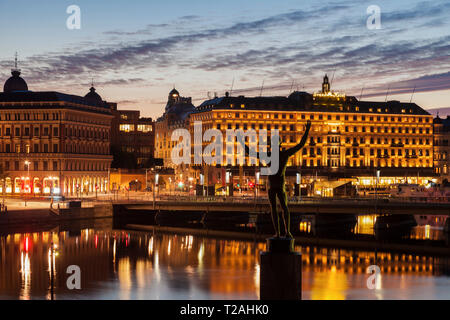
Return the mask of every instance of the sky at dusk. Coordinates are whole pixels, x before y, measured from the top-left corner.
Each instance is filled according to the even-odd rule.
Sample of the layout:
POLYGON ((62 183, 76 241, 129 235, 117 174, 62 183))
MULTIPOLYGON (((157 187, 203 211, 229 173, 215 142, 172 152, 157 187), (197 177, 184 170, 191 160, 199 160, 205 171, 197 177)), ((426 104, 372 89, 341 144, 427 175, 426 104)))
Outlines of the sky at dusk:
POLYGON ((3 83, 9 76, 17 50, 23 77, 32 91, 57 91, 84 96, 88 92, 92 77, 98 93, 106 100, 119 103, 119 109, 139 109, 143 115, 156 118, 162 114, 170 90, 175 86, 182 96, 192 96, 194 105, 198 105, 210 95, 222 95, 233 87, 233 95, 257 96, 264 82, 263 95, 288 95, 291 89, 310 92, 319 91, 324 73, 333 80, 331 89, 359 97, 364 86, 362 97, 366 100, 384 101, 389 87, 388 100, 412 101, 425 108, 447 108, 450 115, 450 1, 442 1, 303 1, 229 0, 225 1, 187 0, 127 0, 96 1, 92 0, 42 0, 38 1, 0 0, 0 78, 3 83), (70 30, 66 27, 67 7, 74 4, 81 8, 81 30, 70 30), (366 25, 367 9, 372 4, 381 8, 381 29, 369 30, 366 25))

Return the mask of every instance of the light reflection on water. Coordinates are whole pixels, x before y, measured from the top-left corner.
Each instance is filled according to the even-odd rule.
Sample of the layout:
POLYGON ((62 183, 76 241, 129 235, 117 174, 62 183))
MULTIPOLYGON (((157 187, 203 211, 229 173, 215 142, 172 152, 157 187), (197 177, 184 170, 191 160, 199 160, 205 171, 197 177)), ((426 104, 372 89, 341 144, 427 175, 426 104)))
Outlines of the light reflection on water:
MULTIPOLYGON (((58 255, 53 257, 55 281, 55 299, 259 299, 259 252, 265 249, 265 244, 261 242, 215 239, 188 235, 162 234, 113 230, 109 228, 90 228, 74 234, 67 232, 44 232, 28 234, 15 234, 0 237, 0 299, 50 299, 50 245, 52 241, 58 245, 58 255), (74 264, 81 266, 82 290, 72 291, 65 288, 67 267, 74 264)), ((381 253, 324 248, 308 246, 296 248, 302 252, 303 266, 303 299, 450 299, 450 263, 448 258, 428 257, 405 254, 381 253), (382 274, 378 290, 369 290, 366 285, 367 278, 366 269, 371 264, 379 265, 382 274)))
MULTIPOLYGON (((424 240, 444 240, 444 233, 443 231, 446 217, 434 217, 426 219, 421 219, 422 216, 416 215, 416 220, 418 224, 416 227, 412 227, 409 234, 409 239, 424 240)), ((370 215, 361 215, 357 216, 357 221, 355 227, 355 234, 371 235, 375 234, 374 230, 374 226, 378 215, 372 214, 370 215)))

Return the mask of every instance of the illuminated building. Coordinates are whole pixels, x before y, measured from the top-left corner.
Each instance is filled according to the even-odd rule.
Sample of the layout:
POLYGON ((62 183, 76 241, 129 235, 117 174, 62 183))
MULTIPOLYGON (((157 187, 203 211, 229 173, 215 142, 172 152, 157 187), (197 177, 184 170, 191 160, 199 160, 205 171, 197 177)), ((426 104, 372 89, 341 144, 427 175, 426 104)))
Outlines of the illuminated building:
POLYGON ((140 111, 134 111, 117 110, 117 106, 115 104, 111 104, 111 111, 114 117, 112 121, 111 138, 111 144, 113 148, 117 148, 122 152, 132 153, 136 158, 136 165, 141 168, 150 166, 149 163, 154 156, 154 146, 155 140, 154 131, 155 133, 154 126, 155 122, 150 118, 144 118, 140 117, 140 111))
POLYGON ((179 128, 187 128, 189 125, 189 114, 193 112, 195 108, 192 104, 190 97, 186 98, 180 96, 179 92, 174 88, 169 94, 168 101, 166 105, 164 114, 156 120, 156 141, 155 158, 163 158, 165 167, 172 167, 174 166, 171 160, 171 150, 176 144, 176 142, 170 140, 173 131, 179 128))
POLYGON ((172 148, 178 143, 171 140, 172 132, 178 128, 189 128, 189 116, 195 109, 190 97, 181 97, 178 91, 175 88, 170 91, 164 113, 161 117, 157 119, 155 126, 156 133, 155 144, 155 158, 163 159, 163 164, 165 168, 170 168, 175 170, 175 177, 166 184, 166 188, 172 188, 171 184, 174 183, 174 189, 177 180, 188 177, 188 166, 183 165, 177 166, 173 164, 171 157, 172 148))
POLYGON ((0 193, 9 194, 50 194, 75 195, 79 192, 87 193, 107 191, 108 170, 112 159, 110 151, 111 112, 107 103, 102 100, 93 87, 87 95, 83 97, 55 92, 30 92, 26 83, 20 76, 20 71, 17 67, 12 70, 12 77, 5 82, 4 92, 0 94, 0 163, 3 171, 0 186, 0 193))
MULTIPOLYGON (((377 187, 385 187, 397 183, 425 183, 434 177, 433 166, 433 118, 429 113, 414 103, 405 103, 397 101, 378 102, 360 101, 354 97, 331 91, 327 76, 325 76, 321 91, 313 94, 302 92, 294 92, 287 97, 235 97, 228 95, 204 101, 190 116, 190 130, 193 134, 193 121, 202 121, 202 131, 212 128, 220 130, 225 138, 227 129, 256 130, 258 140, 258 131, 264 129, 268 131, 278 128, 284 148, 292 147, 300 141, 307 120, 312 121, 312 127, 308 138, 308 142, 302 150, 289 160, 286 173, 288 189, 293 190, 297 173, 301 174, 302 182, 310 185, 320 179, 350 181, 360 189, 377 187), (376 180, 378 170, 380 178, 376 180)), ((254 183, 258 166, 250 166, 250 160, 247 156, 245 166, 237 166, 235 159, 221 167, 213 166, 208 170, 206 165, 192 167, 197 180, 202 172, 209 170, 210 185, 224 185, 224 170, 229 170, 241 185, 248 180, 254 183)), ((224 158, 236 148, 237 142, 224 141, 224 158)), ((203 141, 203 148, 210 143, 203 141)))
POLYGON ((435 173, 440 176, 440 182, 443 182, 445 180, 450 181, 450 174, 449 170, 450 166, 450 143, 449 145, 450 137, 450 115, 446 119, 442 119, 438 117, 434 119, 434 161, 435 173))

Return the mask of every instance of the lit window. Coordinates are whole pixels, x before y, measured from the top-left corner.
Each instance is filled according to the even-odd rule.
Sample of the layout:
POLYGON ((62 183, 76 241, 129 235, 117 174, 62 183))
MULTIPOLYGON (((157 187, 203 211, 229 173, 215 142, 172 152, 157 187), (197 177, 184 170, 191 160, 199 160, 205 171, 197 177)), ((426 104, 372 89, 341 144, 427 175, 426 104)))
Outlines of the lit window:
POLYGON ((127 132, 134 131, 134 125, 130 124, 121 124, 119 128, 120 132, 121 131, 127 132))
POLYGON ((140 131, 145 133, 147 132, 151 132, 152 130, 152 126, 150 125, 139 124, 138 126, 137 124, 137 131, 140 131))

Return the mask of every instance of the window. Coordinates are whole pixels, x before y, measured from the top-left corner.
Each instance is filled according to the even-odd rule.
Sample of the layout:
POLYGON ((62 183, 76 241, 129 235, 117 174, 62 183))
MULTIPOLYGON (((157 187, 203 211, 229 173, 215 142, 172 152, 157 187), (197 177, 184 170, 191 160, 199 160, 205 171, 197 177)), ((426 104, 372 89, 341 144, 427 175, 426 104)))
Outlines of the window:
POLYGON ((39 136, 39 129, 40 128, 36 127, 34 129, 34 136, 39 136))
POLYGON ((33 169, 34 171, 38 171, 38 162, 34 161, 36 162, 33 162, 33 169))
POLYGON ((53 136, 58 136, 59 133, 58 130, 59 132, 58 128, 59 127, 54 127, 53 130, 53 136))
POLYGON ((5 147, 5 151, 6 153, 10 153, 11 152, 11 148, 10 144, 6 144, 5 147))
POLYGON ((11 134, 11 128, 7 127, 6 130, 5 134, 6 136, 10 136, 11 134))
POLYGON ((49 134, 49 128, 48 127, 44 127, 44 131, 43 134, 44 136, 48 136, 49 134))
POLYGON ((137 131, 144 132, 144 133, 148 132, 151 132, 152 130, 152 125, 138 124, 137 127, 137 131))
POLYGON ((119 129, 121 131, 125 132, 129 132, 134 131, 134 125, 130 124, 120 124, 119 129))
POLYGON ((20 144, 16 144, 15 147, 15 151, 16 153, 20 153, 20 144))
POLYGON ((39 144, 34 144, 34 151, 32 152, 36 153, 39 153, 39 144))
POLYGON ((53 144, 53 151, 54 153, 58 153, 58 144, 53 144))
POLYGON ((20 129, 21 128, 17 127, 15 129, 15 136, 20 136, 20 129))
POLYGON ((53 161, 53 170, 56 170, 54 171, 58 170, 58 166, 57 161, 53 161))
POLYGON ((43 169, 44 171, 48 170, 48 163, 49 162, 45 161, 43 163, 43 169))
POLYGON ((48 144, 44 144, 44 153, 48 153, 49 151, 48 144))
POLYGON ((24 130, 25 133, 24 134, 25 136, 29 136, 30 134, 30 128, 28 127, 27 126, 24 130))

